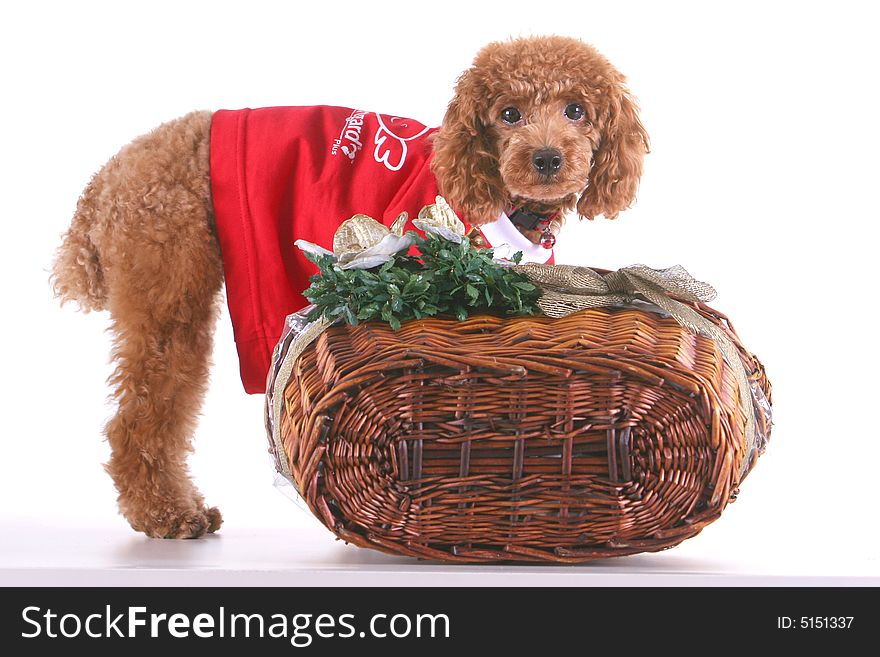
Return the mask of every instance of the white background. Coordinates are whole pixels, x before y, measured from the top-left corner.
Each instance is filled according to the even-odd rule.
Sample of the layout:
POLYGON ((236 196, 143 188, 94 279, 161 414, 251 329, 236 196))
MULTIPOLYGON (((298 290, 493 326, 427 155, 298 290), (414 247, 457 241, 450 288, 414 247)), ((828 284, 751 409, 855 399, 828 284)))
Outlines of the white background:
MULTIPOLYGON (((877 43, 870 2, 519 2, 274 2, 249 2, 5 3, 0 11, 0 103, 3 249, 0 270, 3 294, 0 486, 0 532, 43 531, 46 538, 65 527, 128 529, 115 510, 115 491, 101 465, 110 455, 101 428, 112 412, 104 382, 110 372, 107 316, 59 309, 48 287, 48 267, 82 189, 96 170, 128 140, 190 110, 308 104, 359 106, 439 124, 456 78, 484 43, 514 35, 553 33, 577 36, 593 44, 627 75, 652 141, 637 205, 616 221, 570 222, 560 238, 557 260, 608 268, 640 263, 661 267, 679 263, 720 290, 715 306, 731 316, 745 344, 763 360, 774 385, 776 427, 767 452, 721 519, 679 549, 650 557, 656 565, 672 557, 734 570, 737 563, 783 563, 803 575, 834 572, 842 563, 878 575, 878 421, 876 296, 878 147, 877 43)), ((226 528, 314 528, 314 520, 276 491, 262 427, 262 398, 242 393, 228 314, 219 321, 210 391, 196 438, 191 470, 208 501, 223 510, 226 528)))

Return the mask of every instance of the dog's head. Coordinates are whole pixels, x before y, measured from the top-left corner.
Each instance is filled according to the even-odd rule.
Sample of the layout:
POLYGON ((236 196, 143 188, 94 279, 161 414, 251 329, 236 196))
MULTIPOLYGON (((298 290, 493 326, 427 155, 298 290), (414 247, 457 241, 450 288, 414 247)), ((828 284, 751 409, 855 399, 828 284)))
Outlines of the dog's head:
POLYGON ((440 130, 435 136, 433 168, 442 195, 475 226, 492 221, 513 204, 543 214, 576 208, 580 215, 591 219, 600 214, 612 219, 634 201, 649 139, 638 117, 636 105, 624 84, 625 78, 594 48, 576 39, 563 37, 533 37, 489 44, 478 53, 471 68, 461 74, 440 130))

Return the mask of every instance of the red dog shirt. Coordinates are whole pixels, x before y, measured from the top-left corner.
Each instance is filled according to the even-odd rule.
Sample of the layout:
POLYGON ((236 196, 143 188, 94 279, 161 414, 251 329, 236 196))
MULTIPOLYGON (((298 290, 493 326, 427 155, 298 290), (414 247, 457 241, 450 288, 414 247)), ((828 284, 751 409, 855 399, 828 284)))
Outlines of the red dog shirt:
MULTIPOLYGON (((359 212, 390 225, 403 210, 413 217, 436 198, 437 185, 429 166, 431 155, 430 135, 436 131, 414 120, 339 107, 311 106, 216 111, 212 120, 210 154, 212 197, 224 266, 227 295, 244 386, 248 393, 263 393, 273 351, 287 315, 308 305, 302 294, 316 269, 293 244, 299 238, 331 249, 337 225, 359 212)), ((545 263, 553 254, 529 242, 503 215, 498 221, 483 227, 484 236, 492 246, 505 242, 516 250, 523 250, 525 259, 545 263)))

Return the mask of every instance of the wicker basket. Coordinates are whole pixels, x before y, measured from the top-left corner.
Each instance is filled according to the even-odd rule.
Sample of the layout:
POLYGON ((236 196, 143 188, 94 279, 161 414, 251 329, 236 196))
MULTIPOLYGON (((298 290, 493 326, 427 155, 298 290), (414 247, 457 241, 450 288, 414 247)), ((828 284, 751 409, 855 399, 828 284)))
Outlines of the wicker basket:
MULTIPOLYGON (((437 319, 409 322, 396 332, 380 323, 330 327, 296 359, 289 378, 274 389, 283 391, 275 456, 314 514, 343 541, 388 552, 450 562, 574 562, 669 548, 696 534, 721 514, 757 457, 744 446, 745 417, 735 376, 712 340, 690 334, 671 318, 637 308, 589 309, 561 319, 476 317, 463 321, 437 319)), ((724 329, 739 348, 753 387, 769 397, 770 387, 760 362, 743 348, 726 318, 703 304, 691 306, 724 329)), ((760 416, 762 440, 770 434, 768 417, 760 416)))

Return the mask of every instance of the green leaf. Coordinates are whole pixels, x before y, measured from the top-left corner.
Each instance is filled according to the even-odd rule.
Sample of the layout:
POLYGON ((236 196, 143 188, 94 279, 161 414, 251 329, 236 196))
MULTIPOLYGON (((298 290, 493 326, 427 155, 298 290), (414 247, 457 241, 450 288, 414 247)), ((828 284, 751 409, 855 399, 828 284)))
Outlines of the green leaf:
POLYGON ((343 309, 344 320, 351 325, 358 325, 358 320, 356 316, 353 312, 348 306, 344 306, 343 309))
POLYGON ((377 304, 372 303, 364 305, 357 314, 358 319, 362 319, 364 320, 369 319, 379 313, 379 308, 377 304))

